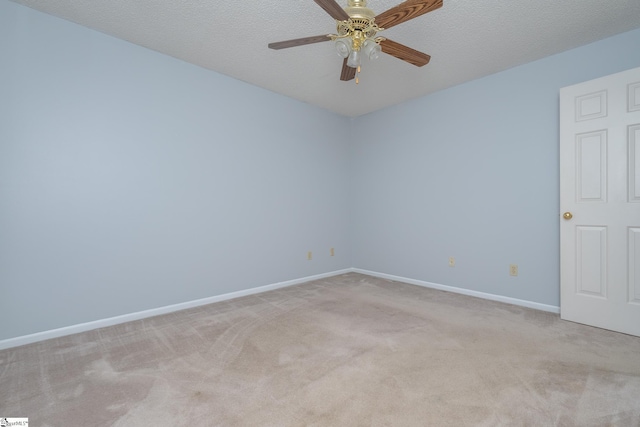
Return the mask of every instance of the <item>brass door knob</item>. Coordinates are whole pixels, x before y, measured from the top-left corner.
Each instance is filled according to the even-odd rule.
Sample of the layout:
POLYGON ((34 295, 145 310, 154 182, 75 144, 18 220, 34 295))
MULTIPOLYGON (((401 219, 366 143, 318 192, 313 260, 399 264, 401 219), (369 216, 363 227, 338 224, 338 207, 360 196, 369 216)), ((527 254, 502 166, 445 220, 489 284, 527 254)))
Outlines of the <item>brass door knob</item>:
POLYGON ((566 220, 568 220, 572 219, 573 216, 571 212, 566 212, 563 214, 563 218, 566 220))

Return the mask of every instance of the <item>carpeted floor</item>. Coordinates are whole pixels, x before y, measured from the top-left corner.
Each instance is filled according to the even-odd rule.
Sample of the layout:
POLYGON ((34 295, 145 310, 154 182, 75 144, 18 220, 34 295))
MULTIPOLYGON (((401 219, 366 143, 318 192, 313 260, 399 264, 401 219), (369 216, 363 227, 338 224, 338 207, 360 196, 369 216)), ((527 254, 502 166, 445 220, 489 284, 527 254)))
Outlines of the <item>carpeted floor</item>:
POLYGON ((344 275, 112 327, 0 351, 0 417, 28 417, 31 426, 503 426, 640 426, 640 338, 561 321, 557 315, 352 273, 344 275))

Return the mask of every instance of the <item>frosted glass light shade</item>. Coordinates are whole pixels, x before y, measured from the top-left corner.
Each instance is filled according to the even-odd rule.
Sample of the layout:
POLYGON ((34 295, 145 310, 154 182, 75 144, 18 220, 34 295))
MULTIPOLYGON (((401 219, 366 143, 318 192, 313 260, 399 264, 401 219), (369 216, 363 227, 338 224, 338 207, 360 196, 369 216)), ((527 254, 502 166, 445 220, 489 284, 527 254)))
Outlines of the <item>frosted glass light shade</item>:
POLYGON ((344 38, 336 40, 335 45, 338 55, 344 58, 347 58, 351 52, 351 48, 352 44, 351 39, 347 38, 344 38))
POLYGON ((361 59, 360 52, 358 51, 353 51, 348 55, 347 66, 348 66, 352 68, 356 68, 360 65, 361 59))
POLYGON ((363 50, 364 54, 369 60, 373 60, 378 59, 381 51, 381 46, 373 41, 371 40, 367 40, 364 45, 363 50))

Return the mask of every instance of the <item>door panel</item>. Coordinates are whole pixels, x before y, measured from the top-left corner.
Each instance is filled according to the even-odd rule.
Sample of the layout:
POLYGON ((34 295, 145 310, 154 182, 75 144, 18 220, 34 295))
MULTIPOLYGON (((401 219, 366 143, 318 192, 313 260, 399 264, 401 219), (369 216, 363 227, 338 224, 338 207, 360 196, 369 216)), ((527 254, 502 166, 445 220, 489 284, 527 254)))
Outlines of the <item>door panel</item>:
POLYGON ((578 187, 577 193, 578 197, 578 202, 606 202, 607 182, 607 132, 603 130, 584 134, 576 136, 576 148, 577 154, 576 165, 577 174, 576 179, 578 187))
POLYGON ((629 280, 629 302, 631 303, 640 304, 640 228, 629 227, 629 263, 628 261, 629 270, 628 274, 629 280))
POLYGON ((640 125, 636 125, 632 126, 629 126, 629 181, 628 185, 629 189, 629 202, 640 202, 640 125))
POLYGON ((607 240, 606 227, 596 227, 578 226, 576 239, 577 243, 577 274, 576 281, 577 287, 576 292, 583 295, 603 298, 607 298, 607 249, 606 244, 607 240))
POLYGON ((570 212, 566 219, 560 216, 561 248, 561 318, 568 320, 640 336, 640 68, 560 89, 560 198, 561 212, 570 212))

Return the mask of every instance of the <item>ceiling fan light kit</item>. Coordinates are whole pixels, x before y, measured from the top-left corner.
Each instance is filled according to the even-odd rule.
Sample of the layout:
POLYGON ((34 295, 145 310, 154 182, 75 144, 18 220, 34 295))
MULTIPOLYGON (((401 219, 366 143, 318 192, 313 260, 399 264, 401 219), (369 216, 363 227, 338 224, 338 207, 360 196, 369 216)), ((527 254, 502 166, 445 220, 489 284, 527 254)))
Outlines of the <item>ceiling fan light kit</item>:
POLYGON ((332 17, 336 20, 336 34, 330 34, 323 36, 315 36, 274 43, 270 43, 268 47, 272 49, 280 49, 331 40, 333 41, 338 55, 344 59, 340 79, 346 81, 354 79, 358 84, 359 80, 356 74, 360 72, 361 59, 362 55, 371 61, 378 58, 381 52, 386 53, 418 67, 428 64, 430 56, 396 42, 377 36, 378 32, 399 24, 436 9, 442 6, 444 0, 408 0, 378 15, 368 8, 365 0, 348 0, 348 5, 344 10, 333 0, 313 0, 320 6, 332 17))
MULTIPOLYGON (((359 70, 361 62, 361 50, 368 59, 373 60, 377 59, 381 51, 380 42, 386 40, 382 37, 375 37, 378 31, 384 30, 375 23, 375 19, 373 11, 366 6, 365 0, 349 0, 349 6, 345 10, 350 16, 349 20, 340 21, 336 21, 336 34, 329 35, 330 39, 335 42, 336 49, 340 57, 347 58, 347 66, 359 70)), ((356 76, 356 84, 359 80, 356 76)))

